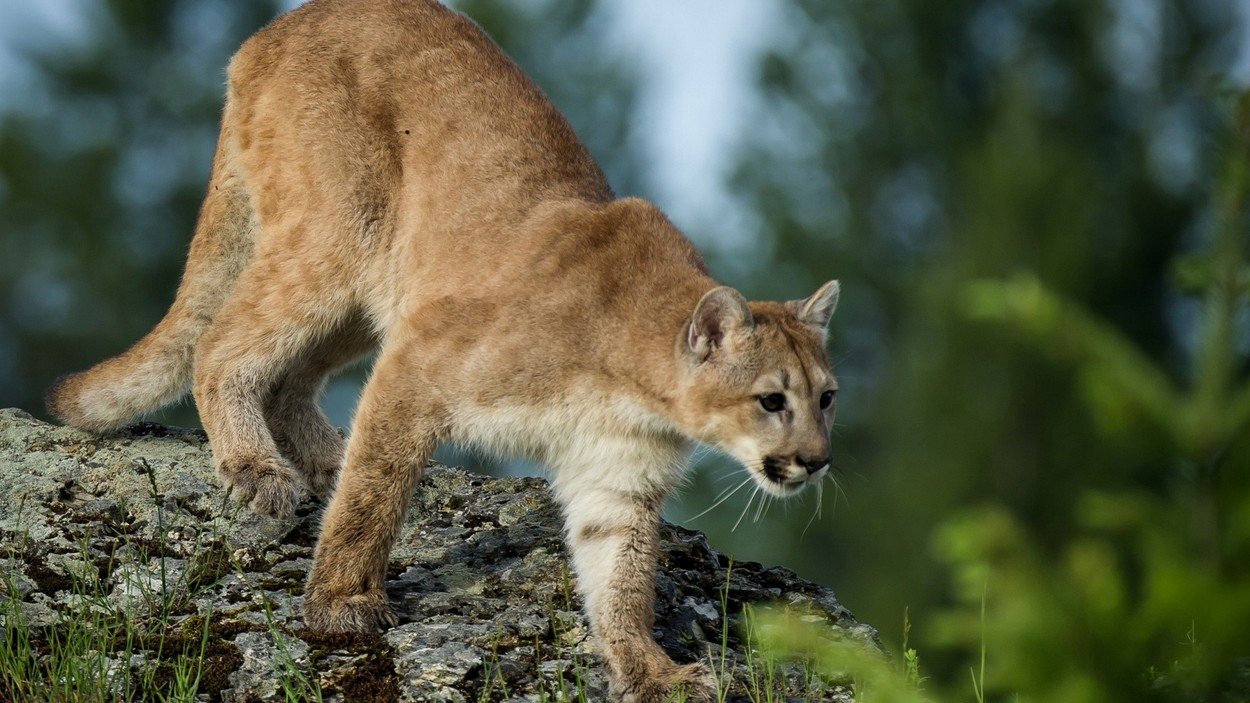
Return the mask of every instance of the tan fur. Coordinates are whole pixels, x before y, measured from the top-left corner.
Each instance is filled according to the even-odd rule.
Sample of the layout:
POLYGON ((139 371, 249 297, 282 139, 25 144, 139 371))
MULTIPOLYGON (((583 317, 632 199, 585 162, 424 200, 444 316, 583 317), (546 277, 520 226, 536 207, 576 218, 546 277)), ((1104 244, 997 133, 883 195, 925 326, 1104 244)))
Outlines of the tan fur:
POLYGON ((573 564, 619 700, 642 703, 662 700, 677 686, 699 701, 713 695, 706 668, 674 664, 651 638, 659 508, 683 471, 693 442, 708 442, 741 460, 762 489, 784 496, 823 476, 832 411, 819 400, 835 384, 824 348, 824 329, 838 297, 835 282, 802 302, 750 304, 709 277, 698 253, 656 208, 638 199, 615 199, 599 169, 557 110, 472 22, 429 0, 315 0, 274 22, 245 43, 230 64, 228 95, 212 177, 176 301, 164 320, 131 350, 50 388, 49 409, 70 424, 105 433, 182 394, 190 385, 214 451, 220 479, 255 510, 286 516, 304 487, 330 500, 308 585, 303 615, 312 629, 361 631, 392 623, 383 587, 387 558, 421 471, 439 442, 452 441, 542 460, 553 469, 555 492, 565 511, 573 564), (326 374, 380 346, 347 446, 315 405, 326 374), (759 396, 785 393, 785 410, 766 412, 759 396))

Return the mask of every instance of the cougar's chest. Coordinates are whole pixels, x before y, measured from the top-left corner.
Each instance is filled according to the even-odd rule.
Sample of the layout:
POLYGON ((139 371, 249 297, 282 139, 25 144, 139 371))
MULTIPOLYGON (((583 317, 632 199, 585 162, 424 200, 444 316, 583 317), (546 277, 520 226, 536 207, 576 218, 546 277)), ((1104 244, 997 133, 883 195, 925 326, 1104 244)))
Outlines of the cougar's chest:
POLYGON ((663 418, 649 411, 628 395, 584 388, 573 388, 566 392, 524 403, 513 400, 502 400, 493 404, 465 403, 453 414, 452 441, 504 456, 522 456, 543 462, 559 473, 576 472, 596 467, 631 465, 643 467, 672 464, 688 451, 688 445, 663 418))

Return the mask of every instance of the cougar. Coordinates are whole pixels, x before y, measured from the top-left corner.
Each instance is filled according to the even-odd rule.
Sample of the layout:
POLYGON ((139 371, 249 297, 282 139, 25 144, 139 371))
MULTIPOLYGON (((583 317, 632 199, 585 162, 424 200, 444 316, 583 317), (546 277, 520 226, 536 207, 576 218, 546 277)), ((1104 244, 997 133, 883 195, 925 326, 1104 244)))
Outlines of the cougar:
POLYGON ((838 300, 839 284, 831 280, 808 298, 787 302, 752 302, 714 280, 694 247, 656 207, 638 198, 616 198, 604 175, 555 106, 473 22, 431 0, 315 0, 275 20, 245 42, 229 63, 227 95, 210 180, 175 301, 157 327, 121 355, 59 380, 47 392, 48 409, 67 424, 105 434, 191 390, 214 454, 218 479, 255 512, 289 516, 305 489, 327 502, 302 611, 308 628, 356 632, 394 625, 384 589, 387 558, 428 458, 443 441, 538 460, 550 468, 577 582, 617 700, 650 703, 681 689, 690 701, 714 698, 715 684, 703 664, 675 664, 652 637, 660 509, 685 470, 694 444, 710 444, 737 459, 767 494, 788 497, 825 476, 837 385, 826 351, 826 328, 838 300), (376 348, 378 352, 346 442, 317 406, 327 375, 376 348))

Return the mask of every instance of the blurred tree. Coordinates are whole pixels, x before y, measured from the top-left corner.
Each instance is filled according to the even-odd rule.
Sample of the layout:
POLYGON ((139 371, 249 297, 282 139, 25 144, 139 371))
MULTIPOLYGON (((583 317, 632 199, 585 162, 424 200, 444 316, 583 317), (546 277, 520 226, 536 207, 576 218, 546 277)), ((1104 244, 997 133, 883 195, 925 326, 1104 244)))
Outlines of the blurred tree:
MULTIPOLYGON (((1210 207, 1220 112, 1217 95, 1245 44, 1231 3, 1157 2, 854 0, 842 3, 796 0, 787 5, 789 34, 760 67, 764 104, 734 184, 760 216, 764 237, 757 274, 744 288, 757 297, 792 295, 832 275, 845 282, 831 347, 842 362, 842 429, 834 443, 848 500, 800 543, 780 537, 800 530, 808 514, 779 518, 728 541, 740 552, 799 565, 799 571, 836 587, 849 606, 898 642, 904 607, 921 616, 913 635, 936 669, 966 683, 966 670, 927 632, 923 616, 949 601, 944 568, 931 548, 940 525, 968 505, 996 505, 1036 543, 1038 562, 1052 569, 1080 524, 1088 492, 1129 485, 1159 497, 1177 480, 1177 455, 1167 433, 1131 422, 1117 402, 1088 403, 1135 380, 1156 391, 1155 410, 1171 398, 1173 385, 1209 353, 1191 334, 1200 304, 1167 285, 1174 259, 1209 242, 1216 212, 1210 207), (1060 356, 1035 354, 965 315, 966 282, 1019 275, 1067 303, 1049 329, 1054 344, 1085 331, 1118 330, 1136 351, 1092 369, 1060 356)), ((1221 395, 1246 369, 1246 309, 1234 304, 1226 373, 1211 382, 1221 395)), ((980 535, 991 543, 1005 523, 979 522, 980 535)), ((713 529, 726 530, 738 513, 730 506, 713 529)))
MULTIPOLYGON (((1250 480, 1250 379, 1237 369, 1245 362, 1235 331, 1250 298, 1250 268, 1246 233, 1250 224, 1250 97, 1243 97, 1239 117, 1229 114, 1227 135, 1219 141, 1226 162, 1213 203, 1218 218, 1202 250, 1180 258, 1178 289, 1203 303, 1197 325, 1183 336, 1197 351, 1197 362, 1177 383, 1137 345, 1083 307, 1058 297, 1032 274, 1018 274, 1010 280, 986 279, 966 284, 960 303, 966 316, 998 327, 1018 342, 1021 353, 1047 355, 1077 372, 1081 400, 1097 415, 1099 436, 1130 445, 1155 436, 1169 474, 1165 487, 1128 484, 1112 489, 1083 489, 1075 497, 1072 525, 1062 539, 1037 534, 1037 528, 998 504, 945 520, 935 544, 952 569, 955 605, 931 620, 934 640, 958 647, 971 655, 972 692, 976 700, 1015 699, 1094 703, 1125 701, 1243 701, 1250 692, 1250 587, 1250 480)), ((826 674, 853 676, 860 699, 916 703, 935 699, 921 692, 920 660, 913 648, 893 668, 874 653, 827 637, 827 632, 786 612, 773 612, 758 633, 772 653, 801 654, 826 674)), ((943 671, 938 700, 964 700, 967 684, 943 671)))
POLYGON ((0 328, 5 364, 0 370, 0 401, 40 412, 42 388, 58 374, 79 369, 117 353, 144 334, 164 312, 172 298, 208 174, 224 86, 224 66, 241 38, 276 14, 276 3, 183 2, 142 3, 117 0, 88 7, 87 35, 62 43, 45 43, 34 37, 17 47, 33 75, 31 92, 8 99, 0 116, 0 222, 4 222, 4 255, 0 257, 0 328))

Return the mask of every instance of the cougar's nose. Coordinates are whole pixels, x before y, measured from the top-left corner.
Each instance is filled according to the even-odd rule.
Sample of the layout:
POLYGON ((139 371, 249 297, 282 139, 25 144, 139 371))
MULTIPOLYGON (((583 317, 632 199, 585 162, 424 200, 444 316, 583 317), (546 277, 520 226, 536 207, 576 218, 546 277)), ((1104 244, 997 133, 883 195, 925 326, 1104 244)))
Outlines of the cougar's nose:
POLYGON ((816 457, 808 457, 796 456, 795 460, 797 464, 805 469, 809 474, 814 474, 829 465, 830 461, 828 456, 816 457))

